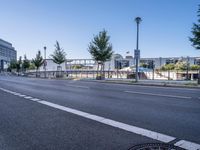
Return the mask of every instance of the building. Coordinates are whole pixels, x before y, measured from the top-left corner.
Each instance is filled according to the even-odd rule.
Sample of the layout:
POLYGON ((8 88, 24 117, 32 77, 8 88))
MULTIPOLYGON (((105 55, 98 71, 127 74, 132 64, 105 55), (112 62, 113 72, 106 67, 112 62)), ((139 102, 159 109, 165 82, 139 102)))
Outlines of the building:
POLYGON ((46 68, 45 67, 44 64, 39 68, 40 71, 45 71, 45 68, 47 72, 48 71, 56 71, 61 70, 65 71, 66 69, 66 62, 63 63, 59 65, 55 63, 54 63, 52 59, 46 59, 46 63, 45 64, 46 64, 46 68))
MULTIPOLYGON (((122 55, 118 54, 113 54, 110 60, 105 62, 105 68, 103 68, 107 71, 117 70, 129 68, 134 68, 135 64, 135 60, 133 56, 128 56, 130 55, 123 57, 122 55)), ((153 60, 156 69, 159 68, 161 68, 163 65, 171 63, 175 63, 181 60, 184 61, 188 62, 191 65, 198 64, 200 63, 200 59, 197 57, 167 57, 165 58, 159 57, 157 58, 140 58, 140 63, 146 64, 150 65, 152 62, 153 60)), ((67 59, 65 63, 61 64, 62 70, 97 70, 97 64, 94 59, 67 59)), ((52 59, 47 59, 46 62, 46 71, 56 71, 58 66, 58 64, 55 64, 52 59)), ((44 71, 44 66, 40 66, 40 71, 44 71)))
POLYGON ((182 61, 187 62, 191 65, 194 65, 199 64, 200 60, 200 58, 196 57, 168 57, 162 58, 164 57, 159 57, 157 58, 142 58, 140 59, 140 63, 145 63, 147 64, 152 61, 154 62, 155 68, 161 68, 163 65, 171 63, 175 63, 181 60, 182 61))
MULTIPOLYGON (((196 57, 163 57, 156 57, 154 58, 140 58, 140 65, 141 63, 145 64, 149 64, 148 65, 152 63, 153 62, 154 67, 157 69, 162 67, 163 65, 171 63, 175 63, 179 61, 189 62, 187 64, 194 65, 200 64, 200 58, 196 57)), ((135 58, 132 58, 134 57, 128 55, 124 57, 122 55, 118 54, 113 54, 113 55, 110 61, 107 61, 105 64, 105 70, 112 70, 121 69, 132 66, 135 66, 135 58)))
POLYGON ((2 70, 7 69, 8 65, 12 60, 16 60, 17 58, 17 53, 15 49, 12 45, 12 44, 8 42, 1 39, 0 40, 0 70, 2 70))

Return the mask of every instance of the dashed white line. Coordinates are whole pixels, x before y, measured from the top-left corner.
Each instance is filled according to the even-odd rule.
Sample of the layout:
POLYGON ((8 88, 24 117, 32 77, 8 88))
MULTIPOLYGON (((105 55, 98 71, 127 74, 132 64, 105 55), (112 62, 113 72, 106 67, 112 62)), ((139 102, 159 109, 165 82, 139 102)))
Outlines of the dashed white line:
POLYGON ((36 98, 32 98, 29 100, 36 101, 42 101, 40 99, 36 98))
POLYGON ((185 149, 192 150, 200 150, 200 145, 195 143, 183 140, 181 140, 176 143, 174 145, 185 149))
MULTIPOLYGON (((36 98, 35 98, 11 91, 1 88, 0 89, 1 90, 17 96, 22 97, 50 107, 54 108, 70 113, 86 118, 114 127, 127 131, 140 135, 153 139, 163 142, 167 143, 176 139, 175 137, 167 135, 153 131, 127 124, 113 120, 103 117, 92 114, 74 109, 56 104, 46 101, 36 98)), ((200 150, 200 144, 197 144, 189 141, 183 140, 181 140, 173 144, 179 147, 184 148, 190 150, 200 150)), ((181 96, 174 96, 177 98, 184 98, 181 96)), ((143 93, 137 93, 135 91, 134 94, 145 94, 143 93)), ((133 93, 132 91, 124 91, 129 93, 133 93)), ((162 95, 158 94, 155 95, 158 96, 164 96, 162 95)), ((147 94, 153 94, 151 93, 144 93, 147 94)), ((166 96, 170 97, 168 95, 164 95, 165 96, 166 96)))
POLYGON ((11 94, 16 95, 16 96, 20 94, 21 93, 13 92, 8 92, 11 94))
POLYGON ((126 93, 136 94, 145 95, 156 96, 165 97, 176 98, 187 99, 191 99, 192 97, 181 96, 175 95, 166 95, 162 94, 150 93, 141 92, 129 91, 123 91, 126 93))
POLYGON ((26 95, 20 94, 20 95, 17 96, 21 97, 26 97, 26 95))
POLYGON ((28 96, 23 97, 26 99, 32 99, 34 97, 28 96))

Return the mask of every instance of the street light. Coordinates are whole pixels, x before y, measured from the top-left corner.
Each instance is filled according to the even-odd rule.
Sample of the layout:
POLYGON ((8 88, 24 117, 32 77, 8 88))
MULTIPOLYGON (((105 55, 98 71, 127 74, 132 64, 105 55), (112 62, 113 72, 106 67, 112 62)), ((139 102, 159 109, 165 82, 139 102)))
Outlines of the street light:
POLYGON ((45 59, 44 64, 45 76, 46 79, 46 62, 47 64, 46 59, 46 51, 47 47, 45 45, 44 48, 44 59, 45 59))
POLYGON ((135 49, 134 54, 135 56, 134 55, 136 62, 136 82, 138 82, 138 67, 140 54, 139 45, 139 25, 142 20, 140 17, 136 17, 135 19, 137 26, 137 34, 136 47, 136 51, 135 49))

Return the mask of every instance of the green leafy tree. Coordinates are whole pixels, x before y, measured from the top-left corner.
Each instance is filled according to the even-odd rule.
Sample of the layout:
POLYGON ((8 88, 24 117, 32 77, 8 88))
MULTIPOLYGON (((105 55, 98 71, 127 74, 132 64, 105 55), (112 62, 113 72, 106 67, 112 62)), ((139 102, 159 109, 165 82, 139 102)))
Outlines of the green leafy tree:
POLYGON ((38 77, 38 71, 40 66, 42 66, 43 62, 43 56, 42 58, 41 53, 39 49, 38 53, 37 53, 35 58, 31 60, 33 61, 32 62, 36 68, 36 77, 38 77))
POLYGON ((190 70, 199 70, 200 68, 200 66, 198 65, 191 65, 190 68, 190 70))
POLYGON ((140 63, 140 67, 147 68, 148 68, 148 64, 146 63, 140 63))
POLYGON ((99 32, 99 34, 95 36, 93 40, 90 43, 88 49, 89 53, 91 54, 93 58, 97 63, 98 67, 97 65, 97 76, 98 78, 99 66, 101 66, 101 73, 100 77, 104 76, 102 75, 102 71, 104 71, 104 66, 106 61, 110 60, 113 53, 112 48, 112 44, 109 42, 110 38, 107 34, 107 31, 103 30, 104 31, 99 32))
MULTIPOLYGON (((194 23, 192 29, 192 33, 193 37, 190 37, 189 40, 191 41, 192 45, 195 49, 200 50, 200 6, 199 4, 199 8, 197 12, 198 19, 197 23, 194 23)), ((200 70, 199 68, 198 79, 198 84, 200 84, 200 70)))
POLYGON ((12 70, 17 68, 17 61, 15 60, 11 60, 10 64, 9 65, 9 70, 12 71, 12 70))
POLYGON ((31 70, 35 70, 36 68, 34 64, 35 63, 30 62, 29 70, 30 69, 31 70))
POLYGON ((66 61, 66 53, 65 53, 63 48, 61 48, 59 43, 60 42, 56 41, 55 48, 54 52, 51 56, 53 60, 53 62, 59 65, 58 67, 61 68, 62 71, 62 69, 60 65, 66 61))
POLYGON ((187 67, 189 67, 187 63, 188 62, 183 61, 179 61, 175 64, 175 68, 173 69, 178 70, 184 71, 182 70, 187 70, 187 67))
POLYGON ((22 66, 25 72, 26 72, 26 71, 30 66, 30 61, 28 60, 26 55, 24 55, 24 58, 22 66))
POLYGON ((171 63, 167 64, 165 64, 165 65, 161 67, 161 70, 165 71, 174 70, 175 68, 175 64, 171 63))
POLYGON ((199 4, 199 8, 197 12, 198 14, 197 15, 199 18, 197 22, 198 23, 194 23, 192 29, 192 33, 193 37, 191 37, 188 39, 192 42, 192 46, 194 46, 196 50, 197 48, 199 51, 200 47, 200 6, 199 4))
POLYGON ((22 57, 20 56, 16 64, 16 69, 19 76, 19 73, 22 67, 22 57))

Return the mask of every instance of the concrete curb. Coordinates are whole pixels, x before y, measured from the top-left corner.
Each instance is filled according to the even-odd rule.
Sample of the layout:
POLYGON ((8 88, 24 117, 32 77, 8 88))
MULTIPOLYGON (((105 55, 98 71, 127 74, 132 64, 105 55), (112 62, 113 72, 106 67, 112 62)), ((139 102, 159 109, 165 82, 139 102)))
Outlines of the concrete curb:
POLYGON ((200 89, 200 86, 194 86, 175 84, 166 84, 162 83, 158 84, 147 83, 149 84, 141 83, 137 83, 125 82, 113 81, 109 81, 103 80, 105 81, 97 80, 88 80, 84 79, 79 81, 92 82, 105 83, 110 84, 108 83, 116 84, 120 84, 131 85, 146 86, 155 86, 159 87, 157 86, 162 87, 170 87, 185 88, 200 89))

